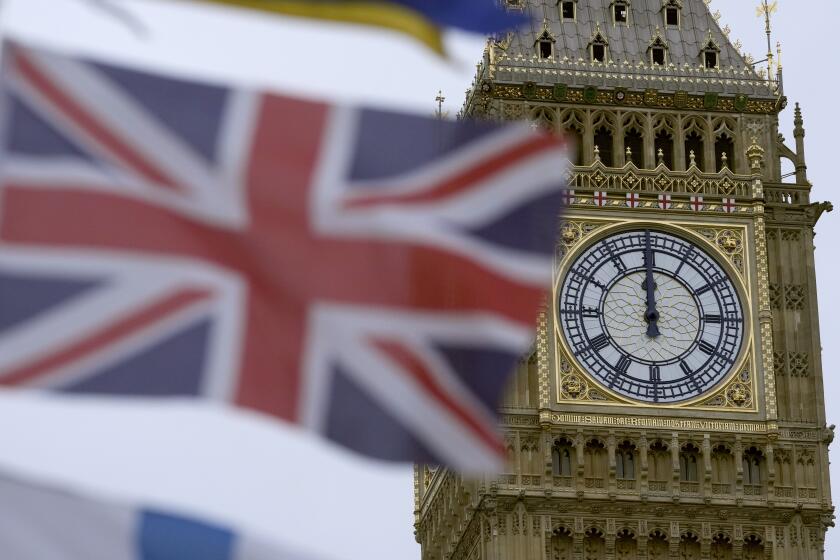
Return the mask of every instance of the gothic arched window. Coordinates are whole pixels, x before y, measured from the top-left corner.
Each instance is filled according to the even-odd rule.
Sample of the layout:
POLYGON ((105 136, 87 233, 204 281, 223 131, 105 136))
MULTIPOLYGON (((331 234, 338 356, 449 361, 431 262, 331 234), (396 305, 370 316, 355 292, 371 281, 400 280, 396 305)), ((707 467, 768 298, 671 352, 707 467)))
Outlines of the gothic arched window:
POLYGON ((674 137, 674 125, 668 118, 662 117, 654 124, 654 147, 656 155, 656 165, 663 164, 669 169, 674 169, 674 152, 675 148, 674 137))
POLYGON ((721 50, 714 40, 710 29, 708 36, 707 41, 700 53, 702 63, 705 68, 710 69, 718 69, 720 62, 720 54, 721 50))
POLYGON ((594 527, 586 531, 584 535, 584 552, 585 558, 603 558, 605 553, 606 545, 603 532, 594 527))
POLYGON ((565 438, 561 438, 556 441, 553 447, 552 454, 552 460, 553 474, 556 476, 563 476, 568 477, 572 476, 572 468, 574 453, 574 448, 572 442, 565 438))
POLYGON ((711 553, 711 557, 715 559, 728 560, 732 558, 732 546, 730 538, 725 533, 718 533, 712 538, 711 553))
POLYGON ((680 480, 686 482, 696 482, 699 480, 698 473, 698 468, 700 460, 700 452, 697 447, 689 443, 683 447, 680 453, 680 480))
POLYGON ((640 113, 628 113, 623 120, 625 154, 627 163, 632 162, 639 168, 643 168, 644 164, 644 132, 646 128, 645 118, 640 113))
POLYGON ((585 128, 583 124, 585 116, 575 109, 568 109, 561 114, 560 121, 560 127, 566 136, 574 141, 576 149, 576 156, 574 162, 575 165, 584 166, 583 139, 583 135, 585 128))
POLYGON ((650 63, 654 65, 665 66, 667 61, 667 55, 668 47, 661 36, 657 35, 651 43, 648 48, 650 63))
POLYGON ((701 549, 700 538, 695 534, 689 531, 685 533, 681 536, 679 548, 680 554, 680 558, 686 560, 700 560, 701 556, 701 549))
POLYGON ((765 560, 764 544, 761 538, 755 535, 749 535, 744 539, 743 558, 746 560, 765 560))
POLYGON ((573 551, 573 542, 572 531, 564 527, 558 527, 553 531, 551 541, 551 547, 552 559, 565 560, 571 560, 573 551))
POLYGON ((593 139, 594 145, 597 149, 600 160, 608 167, 616 167, 614 153, 614 135, 616 128, 616 122, 612 114, 605 112, 600 112, 593 115, 592 121, 593 139))
POLYGON ((695 118, 686 121, 684 125, 685 143, 684 141, 685 169, 691 168, 692 163, 701 171, 707 171, 705 167, 705 149, 706 125, 705 121, 695 118))
POLYGON ((671 471, 670 452, 668 446, 659 440, 650 444, 648 465, 649 471, 649 477, 650 481, 667 482, 671 477, 671 471))
POLYGON ((538 57, 542 59, 550 59, 554 57, 554 46, 556 41, 546 28, 535 42, 536 50, 538 57))
POLYGON ((616 478, 624 480, 635 480, 636 476, 636 448, 631 442, 626 441, 617 447, 616 452, 616 478))
POLYGON ((621 560, 630 559, 636 559, 638 551, 638 546, 635 534, 631 531, 627 529, 623 529, 616 534, 615 547, 616 558, 621 560))
POLYGON ((596 29, 588 46, 590 53, 591 60, 604 63, 608 58, 608 43, 602 33, 601 33, 599 25, 596 24, 596 29))
POLYGON ((752 447, 744 452, 742 462, 744 485, 762 485, 762 469, 764 458, 763 453, 754 447, 752 447))
POLYGON ((604 443, 595 438, 586 443, 584 453, 584 475, 587 480, 584 482, 596 487, 602 487, 603 481, 606 477, 607 471, 607 453, 604 443))
POLYGON ((648 542, 648 551, 650 560, 667 560, 670 556, 668 540, 667 534, 663 531, 656 529, 649 535, 648 542))

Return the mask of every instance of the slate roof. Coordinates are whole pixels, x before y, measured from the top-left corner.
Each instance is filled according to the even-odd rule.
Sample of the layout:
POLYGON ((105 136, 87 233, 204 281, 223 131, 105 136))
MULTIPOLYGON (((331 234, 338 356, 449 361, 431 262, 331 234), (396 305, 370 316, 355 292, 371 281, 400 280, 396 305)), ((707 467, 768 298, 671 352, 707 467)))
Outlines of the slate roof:
MULTIPOLYGON (((598 29, 608 43, 608 57, 612 64, 599 64, 600 68, 619 67, 622 74, 646 74, 654 78, 669 74, 699 74, 716 82, 715 87, 688 87, 684 84, 665 89, 681 89, 745 93, 771 97, 772 91, 765 81, 761 80, 723 32, 704 0, 682 0, 680 27, 666 26, 663 9, 668 0, 629 0, 629 24, 613 23, 612 8, 613 0, 577 0, 577 21, 561 21, 561 11, 557 0, 523 0, 524 8, 532 17, 533 23, 509 37, 509 43, 502 41, 501 57, 497 58, 497 68, 521 65, 522 61, 536 59, 534 43, 547 29, 555 41, 555 56, 553 60, 535 60, 536 64, 544 68, 564 68, 574 70, 576 74, 591 73, 589 45, 598 29), (668 68, 651 66, 648 48, 658 34, 668 47, 668 68), (719 71, 707 71, 703 68, 701 53, 709 42, 710 35, 719 50, 719 71), (693 69, 687 72, 686 63, 693 69)), ((587 81, 579 74, 574 82, 581 84, 587 81)), ((600 83, 596 78, 592 85, 620 85, 600 83)))

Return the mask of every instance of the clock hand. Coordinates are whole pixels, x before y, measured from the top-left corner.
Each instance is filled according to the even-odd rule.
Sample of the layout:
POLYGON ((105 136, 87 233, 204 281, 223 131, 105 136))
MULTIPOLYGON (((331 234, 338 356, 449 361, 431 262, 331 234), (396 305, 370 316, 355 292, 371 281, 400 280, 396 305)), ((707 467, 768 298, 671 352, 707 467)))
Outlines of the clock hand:
POLYGON ((653 339, 661 335, 657 323, 660 316, 656 308, 655 289, 655 285, 653 279, 653 254, 651 246, 650 231, 646 230, 646 248, 645 252, 646 272, 645 288, 647 294, 646 301, 647 309, 645 313, 645 319, 648 324, 647 336, 653 339))

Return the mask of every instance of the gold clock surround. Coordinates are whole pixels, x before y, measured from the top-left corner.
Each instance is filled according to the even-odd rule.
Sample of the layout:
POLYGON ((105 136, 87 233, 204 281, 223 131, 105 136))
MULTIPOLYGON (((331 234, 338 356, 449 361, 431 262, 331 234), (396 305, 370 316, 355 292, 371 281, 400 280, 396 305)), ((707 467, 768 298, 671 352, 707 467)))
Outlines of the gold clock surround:
POLYGON ((672 221, 653 221, 637 219, 569 219, 561 225, 561 247, 552 288, 551 311, 553 329, 555 360, 557 365, 555 398, 558 403, 577 405, 591 404, 596 401, 599 406, 618 406, 652 410, 678 409, 683 410, 719 410, 723 408, 737 412, 758 412, 756 360, 754 338, 755 328, 751 279, 749 275, 750 266, 744 266, 743 260, 751 249, 746 225, 694 222, 688 224, 672 221), (669 232, 693 242, 710 254, 730 277, 741 299, 744 312, 744 341, 735 365, 723 380, 707 393, 679 403, 657 404, 634 400, 614 392, 605 387, 578 364, 566 341, 560 326, 556 303, 563 280, 571 265, 582 252, 601 239, 617 233, 642 228, 669 232))

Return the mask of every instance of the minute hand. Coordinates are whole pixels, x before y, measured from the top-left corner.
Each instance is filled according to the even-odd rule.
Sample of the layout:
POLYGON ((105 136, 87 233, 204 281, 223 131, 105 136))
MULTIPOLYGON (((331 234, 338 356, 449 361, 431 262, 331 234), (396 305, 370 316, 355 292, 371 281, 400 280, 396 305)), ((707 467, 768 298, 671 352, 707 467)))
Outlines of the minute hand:
POLYGON ((656 308, 655 287, 653 277, 653 252, 651 246, 650 231, 646 231, 646 250, 645 254, 646 268, 646 278, 645 285, 647 294, 646 303, 647 309, 645 315, 645 319, 648 323, 647 336, 653 338, 660 336, 660 332, 657 323, 660 316, 656 308))

